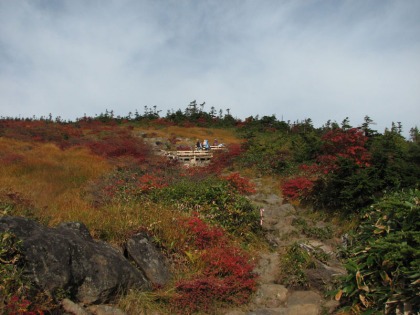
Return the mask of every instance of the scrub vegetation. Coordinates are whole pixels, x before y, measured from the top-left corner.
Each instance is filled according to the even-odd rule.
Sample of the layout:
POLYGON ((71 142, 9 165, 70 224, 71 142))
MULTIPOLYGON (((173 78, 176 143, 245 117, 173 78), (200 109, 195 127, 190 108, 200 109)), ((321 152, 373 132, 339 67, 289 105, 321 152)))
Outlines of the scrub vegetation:
MULTIPOLYGON (((368 116, 361 127, 351 127, 346 119, 340 124, 330 121, 318 129, 313 126, 310 119, 294 123, 277 120, 275 116, 249 117, 243 121, 213 108, 208 113, 193 101, 184 111, 170 111, 162 118, 156 108, 145 108, 144 115, 129 113, 126 117, 114 116, 112 111, 93 117, 84 117, 72 122, 49 118, 0 118, 0 210, 2 215, 25 216, 52 227, 64 221, 80 221, 86 224, 93 237, 120 246, 132 235, 139 231, 146 231, 171 262, 175 274, 171 283, 164 287, 154 287, 151 292, 131 292, 120 298, 120 307, 130 313, 153 310, 169 313, 212 313, 216 308, 246 305, 256 289, 256 278, 252 271, 261 250, 267 248, 260 225, 260 213, 247 196, 256 192, 252 177, 274 178, 286 199, 316 212, 325 213, 339 221, 344 231, 350 220, 360 222, 360 226, 350 231, 350 242, 343 254, 349 276, 337 281, 337 289, 331 293, 350 312, 385 312, 406 307, 419 308, 419 221, 420 135, 417 128, 412 128, 409 141, 400 135, 402 126, 395 124, 382 134, 371 129, 372 121, 368 116), (146 140, 161 137, 168 139, 167 149, 193 147, 196 139, 215 138, 228 149, 216 152, 209 165, 187 168, 156 153, 146 140)), ((6 234, 1 236, 0 311, 12 314, 42 314, 59 302, 36 293, 21 273, 19 241, 6 234)), ((304 255, 297 245, 284 252, 289 262, 298 257, 300 265, 310 264, 312 258, 304 255)), ((321 239, 331 237, 333 229, 308 229, 303 221, 296 220, 295 226, 321 239)), ((287 280, 304 286, 304 275, 297 270, 288 272, 292 277, 287 280)))

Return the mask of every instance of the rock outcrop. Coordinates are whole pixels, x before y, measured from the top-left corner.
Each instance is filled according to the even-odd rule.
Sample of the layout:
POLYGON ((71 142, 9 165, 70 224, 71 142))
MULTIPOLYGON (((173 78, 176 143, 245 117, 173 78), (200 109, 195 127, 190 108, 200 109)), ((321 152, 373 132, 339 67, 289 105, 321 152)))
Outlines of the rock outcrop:
POLYGON ((147 279, 153 283, 161 285, 165 285, 169 280, 171 275, 164 256, 156 248, 152 243, 148 235, 144 233, 138 233, 130 238, 127 243, 127 252, 130 258, 134 260, 137 265, 143 272, 147 279))
POLYGON ((150 287, 150 283, 139 270, 134 267, 120 252, 105 242, 94 241, 85 225, 79 222, 70 222, 62 224, 55 228, 49 228, 30 220, 20 217, 5 217, 0 217, 0 232, 10 232, 16 235, 21 241, 22 248, 26 263, 25 272, 37 286, 53 296, 59 293, 67 293, 76 301, 84 304, 103 303, 110 301, 117 293, 121 293, 133 286, 146 289, 150 287))

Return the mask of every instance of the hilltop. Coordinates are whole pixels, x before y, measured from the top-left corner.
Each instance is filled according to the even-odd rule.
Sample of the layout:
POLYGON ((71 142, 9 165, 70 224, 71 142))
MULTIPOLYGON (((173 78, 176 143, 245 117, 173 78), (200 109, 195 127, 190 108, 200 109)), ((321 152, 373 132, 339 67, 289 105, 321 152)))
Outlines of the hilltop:
MULTIPOLYGON (((139 232, 145 232, 169 263, 174 277, 166 286, 155 285, 151 291, 128 291, 115 302, 130 315, 150 310, 161 313, 186 312, 245 312, 265 307, 281 313, 300 294, 313 290, 322 301, 315 305, 313 313, 319 312, 327 300, 323 295, 328 291, 344 306, 356 311, 370 310, 415 308, 420 304, 413 293, 418 287, 419 241, 417 221, 419 203, 417 187, 420 176, 420 156, 419 131, 413 127, 410 142, 401 136, 401 128, 396 125, 383 134, 371 129, 371 121, 368 117, 360 128, 350 127, 345 119, 341 124, 327 122, 322 128, 314 128, 309 120, 294 123, 279 121, 274 117, 250 117, 244 121, 235 119, 229 114, 220 117, 191 106, 184 112, 178 111, 161 118, 156 110, 124 117, 114 117, 109 111, 94 118, 84 117, 73 122, 49 119, 20 119, 4 118, 0 120, 0 209, 3 216, 22 216, 50 227, 71 221, 82 222, 95 240, 106 241, 122 251, 131 237, 139 232), (185 168, 175 160, 169 160, 157 153, 161 150, 180 150, 193 147, 197 138, 226 144, 226 150, 215 152, 209 165, 185 168), (333 287, 331 275, 324 279, 328 287, 323 287, 310 268, 322 266, 333 267, 341 262, 345 263, 347 277, 333 287), (270 304, 260 300, 263 284, 284 286, 288 297, 270 304), (264 261, 279 272, 277 279, 265 280, 264 261), (375 249, 371 259, 355 251, 362 243, 375 249), (393 238, 405 243, 404 255, 388 245, 393 238), (342 244, 343 236, 347 246, 340 255, 335 247, 342 244), (379 218, 370 209, 381 209, 383 216, 379 218), (385 259, 381 252, 395 253, 385 259), (411 217, 410 224, 404 222, 403 217, 411 217), (380 298, 373 288, 380 288, 380 298)), ((29 284, 19 276, 22 265, 15 252, 5 247, 1 259, 9 262, 2 265, 1 291, 3 303, 0 309, 10 310, 12 301, 30 301, 25 311, 57 309, 64 294, 34 296, 29 284)), ((66 297, 75 298, 63 288, 66 297)))

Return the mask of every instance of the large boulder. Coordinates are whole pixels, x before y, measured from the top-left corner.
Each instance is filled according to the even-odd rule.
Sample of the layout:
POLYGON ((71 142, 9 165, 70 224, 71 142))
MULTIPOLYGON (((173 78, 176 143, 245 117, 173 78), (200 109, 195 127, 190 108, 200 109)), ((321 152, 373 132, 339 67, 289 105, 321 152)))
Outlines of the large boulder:
POLYGON ((145 233, 138 233, 130 238, 127 243, 127 252, 130 258, 134 260, 138 266, 143 272, 149 281, 161 285, 165 285, 169 280, 171 276, 168 266, 166 262, 165 258, 161 252, 156 249, 151 240, 149 236, 145 233))
POLYGON ((110 300, 118 293, 124 292, 130 287, 149 289, 150 284, 140 271, 128 262, 122 254, 107 243, 93 240, 84 224, 77 222, 70 222, 62 224, 56 228, 49 228, 25 218, 2 216, 0 220, 0 232, 10 232, 16 235, 21 241, 22 248, 26 263, 25 272, 36 285, 53 296, 60 292, 69 293, 73 299, 84 304, 104 303, 110 300))

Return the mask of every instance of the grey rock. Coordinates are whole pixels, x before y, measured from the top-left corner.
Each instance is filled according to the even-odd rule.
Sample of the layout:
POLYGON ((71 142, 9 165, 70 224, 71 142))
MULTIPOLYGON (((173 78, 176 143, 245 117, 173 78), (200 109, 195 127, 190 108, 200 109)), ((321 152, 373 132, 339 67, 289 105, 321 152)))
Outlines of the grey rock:
POLYGON ((87 241, 93 241, 93 240, 88 229, 87 228, 83 223, 79 222, 65 222, 57 226, 57 229, 63 231, 64 233, 72 231, 73 232, 80 237, 87 241))
POLYGON ((282 204, 283 200, 284 199, 280 197, 276 194, 271 194, 266 197, 266 202, 270 204, 282 204))
POLYGON ((64 311, 71 314, 76 315, 88 315, 92 314, 87 311, 81 306, 68 299, 63 299, 63 302, 62 300, 61 305, 64 311))
POLYGON ((322 290, 329 286, 331 286, 334 280, 338 276, 342 276, 346 274, 346 272, 344 268, 338 264, 336 264, 329 266, 325 264, 320 261, 316 261, 315 268, 305 270, 305 273, 309 282, 310 282, 312 287, 322 290))
POLYGON ((260 255, 260 259, 254 271, 259 277, 260 283, 273 283, 277 281, 279 277, 279 268, 278 270, 279 262, 279 258, 277 253, 264 253, 260 255))
POLYGON ((15 234, 21 241, 23 252, 26 262, 25 272, 38 287, 53 296, 60 291, 69 293, 74 300, 85 304, 104 303, 112 299, 117 293, 121 293, 133 286, 145 289, 149 288, 149 283, 139 271, 125 259, 123 255, 107 243, 92 240, 85 226, 81 223, 75 223, 63 224, 56 228, 49 228, 25 218, 4 216, 0 218, 0 232, 10 232, 15 234))
POLYGON ((276 284, 262 284, 258 289, 254 298, 254 303, 258 305, 262 305, 266 307, 273 308, 278 307, 286 301, 288 291, 286 287, 282 285, 276 284))
POLYGON ((298 230, 293 226, 284 221, 280 221, 274 226, 273 230, 276 231, 277 231, 278 236, 281 237, 292 232, 294 232, 298 230))
POLYGON ((277 311, 272 309, 256 309, 246 313, 246 315, 276 315, 281 314, 277 311))
POLYGON ((290 294, 290 295, 287 300, 287 305, 289 306, 293 305, 312 304, 318 305, 322 304, 323 300, 320 294, 316 292, 312 291, 295 291, 290 294))
POLYGON ((107 305, 94 305, 89 307, 88 308, 88 309, 92 314, 97 315, 127 315, 125 312, 120 309, 107 305))
POLYGON ((306 304, 302 305, 295 305, 291 307, 287 308, 275 308, 257 309, 250 312, 246 313, 246 315, 319 315, 320 313, 320 308, 316 305, 309 304, 306 304))
POLYGON ((223 315, 245 315, 246 313, 242 311, 234 310, 232 310, 227 312, 223 315))
POLYGON ((322 306, 327 309, 328 314, 333 314, 335 310, 339 307, 340 304, 339 301, 333 300, 329 300, 322 306))
POLYGON ((316 315, 320 314, 320 306, 316 304, 301 304, 297 305, 294 305, 289 307, 283 312, 279 313, 279 315, 316 315))
MULTIPOLYGON (((265 199, 265 195, 261 193, 258 193, 251 195, 250 198, 251 199, 255 201, 260 200, 260 201, 265 199)), ((261 186, 261 183, 260 182, 256 182, 254 183, 258 186, 261 186)))
POLYGON ((274 247, 274 248, 279 246, 280 242, 279 237, 274 235, 275 234, 267 233, 265 236, 265 238, 270 246, 274 247))
POLYGON ((138 266, 143 272, 148 280, 149 280, 153 283, 164 285, 169 281, 171 274, 164 256, 161 252, 159 252, 153 244, 148 235, 144 233, 138 233, 130 238, 127 243, 127 251, 130 257, 135 261, 138 266))
POLYGON ((271 216, 275 218, 281 219, 285 219, 284 218, 286 215, 295 213, 296 211, 294 206, 290 204, 284 204, 279 207, 272 210, 274 211, 271 212, 271 216))

